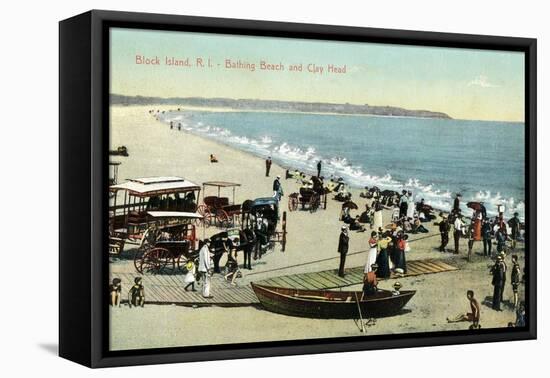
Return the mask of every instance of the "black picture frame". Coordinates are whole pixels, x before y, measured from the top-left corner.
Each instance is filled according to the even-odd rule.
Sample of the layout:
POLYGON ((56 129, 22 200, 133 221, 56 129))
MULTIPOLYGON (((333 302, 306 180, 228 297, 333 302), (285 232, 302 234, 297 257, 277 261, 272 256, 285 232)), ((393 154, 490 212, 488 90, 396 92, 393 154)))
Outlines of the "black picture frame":
POLYGON ((152 14, 93 10, 60 22, 59 27, 59 128, 60 213, 59 236, 59 356, 90 367, 98 367, 228 359, 396 348, 536 339, 537 334, 536 277, 536 75, 537 66, 536 39, 365 28, 152 14), (212 33, 329 40, 517 51, 525 52, 525 115, 526 251, 526 273, 529 278, 526 287, 527 326, 523 328, 443 332, 272 342, 111 352, 107 350, 108 324, 105 283, 109 279, 104 250, 108 242, 106 219, 108 203, 108 160, 109 100, 108 29, 114 26, 143 29, 193 31, 212 33))

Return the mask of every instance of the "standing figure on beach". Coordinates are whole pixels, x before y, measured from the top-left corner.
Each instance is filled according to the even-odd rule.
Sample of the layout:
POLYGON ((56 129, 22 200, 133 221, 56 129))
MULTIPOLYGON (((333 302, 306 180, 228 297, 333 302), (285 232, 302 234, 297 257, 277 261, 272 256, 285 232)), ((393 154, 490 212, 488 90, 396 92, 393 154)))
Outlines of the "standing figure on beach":
MULTIPOLYGON (((248 226, 244 231, 244 235, 246 238, 245 244, 243 249, 244 259, 243 269, 252 270, 251 265, 252 252, 255 248, 257 242, 255 232, 248 226)), ((243 242, 241 239, 241 243, 243 242)))
POLYGON ((280 182, 280 177, 278 174, 277 176, 273 183, 273 197, 277 199, 277 201, 281 201, 280 200, 284 193, 283 194, 282 186, 280 182))
POLYGON ((411 191, 408 191, 407 196, 407 208, 406 217, 412 219, 414 218, 415 206, 413 196, 411 191))
POLYGON ((374 228, 377 230, 383 226, 383 221, 382 217, 383 209, 382 205, 378 199, 377 199, 372 206, 374 210, 374 228))
POLYGON ((508 221, 508 224, 510 228, 511 240, 511 246, 512 250, 515 250, 517 241, 519 237, 520 233, 520 221, 518 217, 519 213, 515 212, 513 218, 508 221))
POLYGON ((210 293, 210 285, 211 275, 210 277, 211 265, 210 251, 209 247, 211 243, 210 239, 205 239, 204 244, 199 252, 199 266, 198 270, 201 276, 202 286, 202 294, 204 298, 214 298, 210 293))
POLYGON ((489 219, 485 218, 483 222, 482 228, 481 230, 483 242, 483 255, 486 256, 491 257, 492 241, 492 227, 489 219))
POLYGON ((367 261, 365 265, 364 272, 365 274, 371 272, 372 270, 372 265, 375 264, 378 250, 377 251, 378 243, 377 236, 377 232, 373 231, 372 233, 371 231, 371 236, 368 242, 369 244, 369 250, 367 256, 367 261))
POLYGON ((446 252, 446 247, 449 241, 449 237, 450 225, 446 215, 442 214, 441 213, 442 219, 439 224, 439 228, 441 239, 441 244, 439 248, 440 253, 441 252, 446 252))
POLYGON ((467 290, 467 297, 469 301, 471 312, 463 314, 460 314, 453 318, 447 318, 447 322, 452 323, 465 321, 472 322, 472 325, 468 328, 473 329, 477 329, 481 328, 479 324, 480 316, 480 306, 478 301, 474 297, 474 292, 471 290, 467 290))
POLYGON ((320 159, 317 164, 317 177, 321 177, 322 162, 320 159))
POLYGON ((402 218, 406 216, 408 208, 408 202, 407 191, 405 190, 403 190, 399 200, 399 218, 402 218))
POLYGON ((459 253, 459 247, 460 239, 462 235, 462 230, 464 226, 464 224, 461 218, 460 210, 459 210, 456 216, 456 218, 454 222, 454 235, 453 233, 454 241, 454 253, 457 254, 459 253))
POLYGON ((341 231, 339 238, 338 248, 338 252, 340 255, 340 261, 338 273, 340 277, 345 277, 345 264, 346 256, 348 252, 349 244, 349 238, 346 226, 342 226, 341 231))
POLYGON ((513 300, 514 308, 518 309, 519 299, 518 291, 521 278, 521 271, 520 266, 518 262, 518 256, 513 254, 512 258, 512 262, 513 264, 511 272, 511 281, 513 292, 513 300))
POLYGON ((389 263, 388 252, 388 247, 392 239, 391 239, 389 231, 385 231, 378 242, 378 246, 379 252, 377 258, 376 263, 378 267, 377 273, 377 277, 385 278, 389 278, 391 274, 389 263))
POLYGON ((502 273, 502 277, 500 295, 500 300, 502 303, 503 299, 503 296, 507 277, 506 277, 508 269, 507 270, 507 265, 505 261, 506 254, 503 251, 500 255, 501 259, 499 260, 500 266, 502 273))
POLYGON ((502 258, 499 254, 495 263, 491 269, 492 279, 492 284, 494 288, 493 292, 492 305, 492 309, 498 311, 502 311, 500 307, 501 300, 502 294, 501 296, 502 285, 504 278, 504 274, 502 270, 501 262, 502 258))
POLYGON ((460 202, 461 194, 459 193, 457 193, 454 200, 453 207, 453 212, 454 214, 458 214, 460 211, 460 202))
POLYGON ((271 156, 268 156, 268 157, 265 162, 266 170, 266 177, 269 177, 269 175, 272 163, 271 156))

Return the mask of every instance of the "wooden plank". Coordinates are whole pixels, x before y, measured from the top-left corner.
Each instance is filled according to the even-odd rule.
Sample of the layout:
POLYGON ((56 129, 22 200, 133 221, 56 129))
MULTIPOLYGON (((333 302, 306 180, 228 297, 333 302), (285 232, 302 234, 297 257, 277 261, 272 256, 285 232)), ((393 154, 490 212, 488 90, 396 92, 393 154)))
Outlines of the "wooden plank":
POLYGON ((316 272, 314 277, 316 281, 322 283, 324 288, 329 288, 334 286, 335 285, 331 282, 333 281, 328 280, 318 272, 316 272))
POLYGON ((303 287, 308 289, 311 290, 317 289, 317 287, 311 284, 303 275, 299 274, 292 276, 292 279, 297 282, 303 287))
POLYGON ((305 280, 317 289, 322 289, 326 287, 326 285, 319 281, 315 273, 308 273, 303 279, 305 280))
POLYGON ((337 287, 340 283, 339 281, 334 278, 338 276, 333 275, 327 271, 321 271, 323 272, 319 272, 319 274, 332 283, 333 287, 337 287))
POLYGON ((444 268, 440 267, 440 266, 435 264, 431 262, 425 262, 425 264, 430 266, 432 268, 432 272, 444 272, 447 270, 444 268))
POLYGON ((306 286, 303 285, 300 281, 295 279, 295 276, 297 275, 291 275, 287 276, 281 277, 278 278, 285 280, 286 278, 286 282, 288 282, 289 287, 291 287, 297 289, 310 289, 310 287, 306 286))
MULTIPOLYGON (((270 281, 272 281, 274 283, 273 286, 278 287, 289 287, 289 284, 283 280, 282 281, 281 277, 275 277, 270 279, 270 281)), ((291 285, 290 287, 292 287, 291 285)))

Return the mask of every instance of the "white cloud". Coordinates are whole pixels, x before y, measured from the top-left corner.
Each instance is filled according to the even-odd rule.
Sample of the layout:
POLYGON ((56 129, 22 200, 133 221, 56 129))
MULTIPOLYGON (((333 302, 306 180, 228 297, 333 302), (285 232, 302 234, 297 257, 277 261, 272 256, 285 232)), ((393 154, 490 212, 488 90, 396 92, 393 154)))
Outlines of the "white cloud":
POLYGON ((488 77, 484 75, 480 75, 478 76, 468 83, 468 86, 478 86, 484 88, 498 87, 499 86, 490 82, 489 81, 488 77))

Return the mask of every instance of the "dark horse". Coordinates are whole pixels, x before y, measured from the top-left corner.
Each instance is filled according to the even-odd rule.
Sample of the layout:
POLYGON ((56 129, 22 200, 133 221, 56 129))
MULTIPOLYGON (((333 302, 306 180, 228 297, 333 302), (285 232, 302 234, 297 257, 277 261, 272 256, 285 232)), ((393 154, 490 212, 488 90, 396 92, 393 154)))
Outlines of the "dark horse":
POLYGON ((210 249, 213 254, 214 272, 217 273, 221 273, 220 265, 220 261, 224 254, 233 251, 237 252, 242 251, 246 254, 253 249, 256 244, 256 237, 254 231, 247 227, 245 230, 240 230, 238 240, 232 240, 229 236, 227 231, 221 232, 210 237, 211 243, 210 249))

